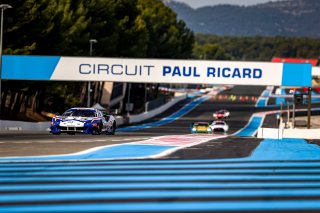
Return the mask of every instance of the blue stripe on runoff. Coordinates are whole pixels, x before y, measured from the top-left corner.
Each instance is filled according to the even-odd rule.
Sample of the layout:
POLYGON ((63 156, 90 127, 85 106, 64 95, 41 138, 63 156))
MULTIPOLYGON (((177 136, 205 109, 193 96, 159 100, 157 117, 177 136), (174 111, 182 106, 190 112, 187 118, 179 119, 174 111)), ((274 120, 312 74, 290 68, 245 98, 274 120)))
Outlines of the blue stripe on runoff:
MULTIPOLYGON (((152 189, 156 188, 163 189, 179 189, 190 188, 192 189, 209 188, 227 189, 234 188, 246 188, 255 189, 263 187, 266 188, 290 187, 299 188, 313 187, 320 188, 320 183, 318 182, 277 182, 264 182, 266 181, 258 182, 231 182, 227 183, 222 181, 223 182, 161 182, 129 183, 92 183, 88 184, 76 183, 72 183, 64 184, 56 183, 52 185, 44 184, 35 185, 27 184, 16 184, 1 185, 0 192, 8 191, 9 190, 13 192, 26 191, 35 191, 42 192, 62 190, 89 190, 87 189, 96 190, 107 190, 114 189, 112 190, 135 189, 152 189)), ((254 172, 256 170, 252 168, 250 171, 254 172)), ((274 169, 269 169, 272 170, 274 174, 274 169)), ((194 170, 197 171, 199 174, 199 170, 194 170)), ((222 170, 225 171, 230 171, 228 170, 222 170)))
POLYGON ((311 145, 302 139, 287 139, 279 140, 265 139, 249 157, 237 159, 223 159, 224 163, 213 164, 221 161, 212 159, 202 160, 167 160, 95 162, 87 162, 87 168, 80 166, 78 162, 62 165, 50 166, 43 162, 44 167, 37 171, 32 170, 34 163, 26 164, 19 164, 27 171, 20 171, 16 164, 10 164, 15 171, 11 172, 0 164, 0 182, 4 186, 0 188, 0 200, 7 205, 0 206, 0 212, 86 212, 90 211, 99 212, 169 212, 206 211, 210 212, 221 211, 228 211, 239 212, 243 211, 290 210, 320 210, 319 200, 313 198, 320 196, 318 170, 319 162, 305 160, 320 160, 320 148, 315 145, 311 145), (226 200, 208 201, 196 201, 180 202, 179 199, 197 199, 206 198, 211 199, 220 198, 226 200), (131 201, 132 199, 166 199, 156 202, 131 201), (210 168, 215 168, 206 174, 202 168, 210 168), (253 200, 258 197, 273 198, 253 200), (243 197, 248 200, 239 200, 238 197, 243 197), (133 161, 135 165, 125 165, 133 161), (114 200, 124 200, 120 204, 114 200), (53 184, 40 184, 51 181, 53 184), (31 205, 30 202, 39 202, 35 205, 31 205), (280 196, 287 199, 277 200, 280 196), (62 200, 70 203, 58 203, 62 200), (138 168, 143 169, 140 174, 138 168), (174 201, 165 201, 172 198, 174 201), (151 165, 145 165, 148 161, 151 165), (81 172, 78 176, 75 172, 81 172), (104 173, 110 171, 110 175, 104 173), (111 165, 117 163, 121 165, 111 165), (59 174, 59 170, 64 172, 59 174), (170 168, 175 171, 167 170, 170 168), (173 174, 164 174, 168 172, 173 174), (73 190, 68 192, 64 190, 73 190), (200 170, 201 174, 197 174, 200 170))
POLYGON ((174 146, 167 146, 147 145, 125 144, 123 145, 118 145, 106 147, 98 150, 83 154, 68 155, 54 156, 48 156, 38 157, 34 156, 30 157, 22 157, 4 158, 0 158, 0 161, 50 161, 57 160, 61 161, 76 160, 94 160, 103 159, 126 158, 137 158, 150 156, 154 155, 159 154, 167 150, 176 147, 174 146))
MULTIPOLYGON (((126 182, 133 181, 137 182, 160 181, 164 181, 168 182, 175 181, 261 181, 266 180, 266 175, 262 175, 258 173, 259 174, 240 174, 236 175, 206 174, 199 174, 187 175, 183 174, 179 175, 137 175, 133 176, 129 175, 128 176, 120 175, 104 175, 74 176, 70 175, 60 176, 41 176, 13 177, 12 176, 6 177, 1 177, 0 182, 10 183, 27 182, 35 182, 39 183, 50 182, 70 182, 68 181, 76 182, 81 181, 85 182, 89 181, 100 182, 126 182)), ((312 181, 320 181, 319 175, 315 174, 303 174, 300 173, 295 175, 281 174, 274 175, 270 174, 267 178, 268 180, 277 181, 284 181, 282 180, 293 181, 305 180, 312 181)))
POLYGON ((3 56, 3 65, 2 78, 10 80, 50 80, 51 77, 61 57, 59 56, 7 56, 3 56))
POLYGON ((312 65, 310 64, 287 63, 284 63, 283 66, 282 85, 283 86, 299 86, 304 87, 302 86, 308 87, 312 86, 312 65))
POLYGON ((263 98, 259 98, 257 103, 256 106, 256 107, 260 107, 258 108, 262 107, 266 107, 267 105, 267 100, 269 99, 263 98))
MULTIPOLYGON (((316 167, 320 167, 320 163, 308 161, 308 159, 301 159, 308 162, 276 162, 269 161, 265 162, 255 161, 259 156, 253 155, 249 157, 236 159, 217 159, 185 160, 142 160, 144 161, 138 160, 105 161, 99 161, 100 166, 92 165, 97 162, 86 161, 72 162, 61 162, 57 163, 47 162, 29 162, 16 164, 14 163, 7 164, 1 163, 1 172, 11 172, 19 170, 21 173, 28 172, 35 172, 43 170, 55 170, 59 169, 61 171, 102 169, 109 170, 143 169, 217 169, 247 169, 259 167, 259 168, 282 167, 293 167, 291 168, 302 167, 310 169, 316 167), (215 163, 219 161, 219 164, 207 164, 210 163, 215 163), (135 165, 142 163, 144 165, 135 165), (125 164, 127 165, 116 165, 119 164, 125 164), (24 167, 27 163, 28 167, 24 167), (85 164, 87 166, 81 166, 85 164)), ((312 149, 309 151, 315 152, 319 157, 320 153, 312 149)), ((308 145, 304 140, 306 145, 308 145)), ((298 161, 299 159, 294 160, 298 161)))
POLYGON ((263 140, 257 149, 253 152, 252 156, 248 157, 247 160, 259 161, 260 160, 320 160, 320 146, 313 144, 309 144, 303 139, 292 139, 286 138, 281 140, 271 139, 267 139, 263 140))
POLYGON ((267 98, 270 96, 270 91, 268 90, 264 90, 261 96, 267 98))
MULTIPOLYGON (((125 169, 116 171, 108 169, 108 167, 104 167, 102 166, 91 169, 88 165, 84 170, 78 171, 75 167, 71 168, 62 170, 56 169, 52 170, 34 171, 31 173, 25 173, 23 177, 28 177, 36 175, 39 176, 49 176, 80 175, 125 175, 182 175, 187 172, 184 170, 177 170, 173 168, 164 169, 158 170, 146 170, 142 169, 128 170, 125 169)), ((201 169, 201 174, 234 174, 236 175, 246 173, 248 174, 263 173, 272 175, 274 173, 274 169, 267 168, 255 169, 248 169, 244 168, 234 169, 228 169, 230 170, 215 168, 214 170, 209 168, 205 169, 201 169)), ((277 169, 277 174, 299 173, 312 174, 316 173, 320 173, 320 169, 309 168, 303 169, 281 169, 277 169)), ((17 175, 21 175, 21 171, 6 171, 0 173, 0 177, 5 177, 10 175, 12 176, 17 175)), ((187 174, 199 174, 199 170, 195 169, 189 169, 187 174)), ((3 190, 3 186, 1 186, 0 191, 3 190)))
POLYGON ((234 136, 243 137, 250 137, 254 135, 258 130, 258 128, 262 125, 263 119, 263 117, 259 116, 253 116, 250 120, 248 124, 242 129, 238 132, 234 134, 234 136))
POLYGON ((314 196, 320 196, 320 191, 312 189, 281 189, 283 190, 275 189, 246 189, 245 191, 237 189, 220 190, 202 189, 196 190, 191 193, 189 189, 185 190, 182 189, 178 190, 155 190, 133 191, 122 191, 104 192, 106 191, 88 192, 84 191, 84 192, 79 191, 66 193, 67 192, 54 192, 46 194, 40 194, 36 193, 5 195, 1 200, 1 202, 5 202, 7 204, 14 202, 31 202, 36 200, 38 202, 47 202, 62 201, 93 201, 101 199, 105 200, 126 199, 164 199, 199 198, 227 198, 250 197, 273 197, 277 196, 281 197, 314 196))
POLYGON ((243 211, 263 211, 272 210, 276 211, 287 210, 320 210, 320 204, 319 200, 315 199, 295 200, 274 200, 245 201, 193 201, 183 202, 179 201, 173 202, 152 202, 108 203, 91 203, 83 204, 79 203, 73 204, 59 204, 43 205, 39 204, 35 205, 7 206, 0 207, 1 211, 9 213, 15 212, 34 213, 61 212, 65 213, 72 212, 86 212, 90 211, 97 212, 166 212, 189 212, 193 211, 196 212, 200 211, 205 212, 232 211, 238 212, 243 211))
MULTIPOLYGON (((320 102, 320 98, 316 98, 312 97, 312 101, 311 99, 312 103, 319 103, 320 102)), ((312 92, 312 96, 318 95, 320 94, 318 94, 313 91, 312 92)))
MULTIPOLYGON (((275 103, 277 107, 278 106, 283 105, 283 106, 286 105, 286 99, 283 97, 276 97, 275 103)), ((281 95, 286 95, 286 91, 283 87, 281 90, 281 95)))

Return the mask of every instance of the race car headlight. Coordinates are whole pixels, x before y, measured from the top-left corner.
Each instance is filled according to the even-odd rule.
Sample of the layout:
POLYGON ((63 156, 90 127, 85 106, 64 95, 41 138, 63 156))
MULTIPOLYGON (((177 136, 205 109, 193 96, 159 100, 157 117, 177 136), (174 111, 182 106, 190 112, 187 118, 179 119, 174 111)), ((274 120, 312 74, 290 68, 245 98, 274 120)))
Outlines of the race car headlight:
POLYGON ((229 116, 230 114, 231 113, 227 112, 226 111, 225 116, 229 116))
POLYGON ((90 124, 93 126, 98 126, 99 120, 92 119, 94 120, 89 120, 85 123, 90 124))
POLYGON ((207 128, 207 131, 210 132, 213 130, 211 128, 207 128))
POLYGON ((52 125, 59 125, 60 124, 60 120, 58 119, 53 118, 51 124, 52 125))
POLYGON ((213 114, 214 117, 217 117, 217 114, 213 114))
POLYGON ((196 131, 196 128, 192 128, 192 131, 196 131))

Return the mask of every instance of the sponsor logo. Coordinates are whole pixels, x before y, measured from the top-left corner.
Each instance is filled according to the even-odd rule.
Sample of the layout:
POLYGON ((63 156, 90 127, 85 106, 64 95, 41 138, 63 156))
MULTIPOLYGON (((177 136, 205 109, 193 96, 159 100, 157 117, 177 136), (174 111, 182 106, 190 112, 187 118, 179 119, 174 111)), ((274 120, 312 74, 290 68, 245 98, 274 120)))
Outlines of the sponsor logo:
MULTIPOLYGON (((206 77, 211 78, 229 78, 250 79, 258 79, 262 78, 262 69, 256 68, 233 68, 223 67, 225 68, 217 67, 207 67, 206 73, 206 77)), ((180 77, 201 77, 200 73, 197 69, 197 67, 173 66, 163 66, 163 76, 180 77)))
POLYGON ((150 76, 152 71, 154 70, 155 66, 151 65, 133 65, 133 66, 118 64, 80 64, 79 67, 79 73, 85 75, 94 74, 101 75, 99 74, 110 75, 117 75, 136 76, 140 76, 145 75, 150 76))

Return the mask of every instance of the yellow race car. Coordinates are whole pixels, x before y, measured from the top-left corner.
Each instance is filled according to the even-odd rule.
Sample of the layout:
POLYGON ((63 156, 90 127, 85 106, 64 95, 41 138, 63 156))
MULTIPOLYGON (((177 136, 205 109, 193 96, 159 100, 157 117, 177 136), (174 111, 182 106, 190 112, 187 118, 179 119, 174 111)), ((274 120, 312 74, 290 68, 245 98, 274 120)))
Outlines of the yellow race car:
POLYGON ((195 122, 197 123, 192 123, 191 128, 191 132, 192 134, 201 133, 212 134, 212 132, 213 132, 211 127, 209 123, 207 122, 195 122))

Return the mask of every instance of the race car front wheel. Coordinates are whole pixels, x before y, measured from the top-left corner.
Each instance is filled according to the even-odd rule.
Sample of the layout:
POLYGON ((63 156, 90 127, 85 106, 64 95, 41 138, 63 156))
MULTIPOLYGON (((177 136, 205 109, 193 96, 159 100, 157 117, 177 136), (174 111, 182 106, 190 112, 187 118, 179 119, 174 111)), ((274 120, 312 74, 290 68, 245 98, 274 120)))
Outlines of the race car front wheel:
POLYGON ((108 129, 110 130, 105 133, 108 135, 114 135, 115 133, 116 128, 116 124, 114 121, 113 125, 108 129))
POLYGON ((102 131, 102 123, 100 123, 98 127, 93 129, 92 134, 93 135, 100 135, 102 131))

